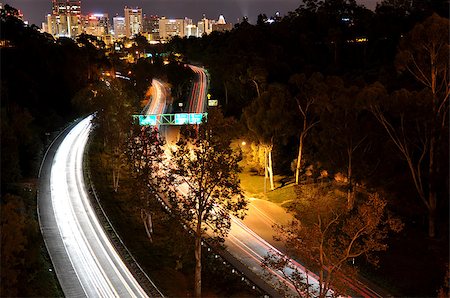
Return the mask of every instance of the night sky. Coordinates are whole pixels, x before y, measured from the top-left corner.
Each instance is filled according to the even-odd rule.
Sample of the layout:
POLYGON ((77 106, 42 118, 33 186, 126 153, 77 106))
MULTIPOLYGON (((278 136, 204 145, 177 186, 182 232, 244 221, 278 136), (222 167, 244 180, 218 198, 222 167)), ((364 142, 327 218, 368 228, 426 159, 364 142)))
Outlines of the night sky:
MULTIPOLYGON (((171 18, 181 18, 185 17, 192 18, 195 22, 200 19, 204 12, 209 19, 217 19, 220 14, 223 14, 227 22, 236 23, 239 17, 241 20, 243 16, 248 16, 251 23, 255 23, 257 15, 261 13, 265 13, 269 16, 273 15, 278 10, 283 16, 289 11, 295 10, 301 2, 300 0, 86 0, 82 1, 82 14, 95 13, 108 13, 111 17, 117 14, 123 15, 123 9, 125 5, 132 7, 137 6, 143 8, 143 12, 149 15, 154 14, 171 18)), ((10 5, 21 10, 24 15, 24 19, 41 27, 41 24, 45 19, 46 14, 51 12, 51 0, 0 0, 0 2, 10 5)), ((374 9, 376 4, 380 0, 356 0, 370 9, 374 9)))

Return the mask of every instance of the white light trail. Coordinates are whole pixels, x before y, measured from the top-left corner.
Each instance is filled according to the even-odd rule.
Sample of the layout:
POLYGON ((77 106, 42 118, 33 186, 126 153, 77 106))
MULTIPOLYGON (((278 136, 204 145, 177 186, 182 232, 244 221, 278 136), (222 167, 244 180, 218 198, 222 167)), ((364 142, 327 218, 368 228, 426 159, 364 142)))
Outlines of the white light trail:
POLYGON ((79 281, 87 297, 148 297, 145 292, 130 272, 119 256, 104 231, 90 203, 83 177, 83 155, 91 128, 92 116, 89 116, 74 127, 62 142, 56 153, 53 163, 50 180, 51 186, 51 198, 59 232, 64 244, 64 248, 68 256, 79 281))
POLYGON ((163 114, 166 106, 166 89, 164 85, 161 81, 154 79, 152 81, 152 85, 154 92, 152 99, 147 105, 145 109, 147 115, 156 114, 163 114))

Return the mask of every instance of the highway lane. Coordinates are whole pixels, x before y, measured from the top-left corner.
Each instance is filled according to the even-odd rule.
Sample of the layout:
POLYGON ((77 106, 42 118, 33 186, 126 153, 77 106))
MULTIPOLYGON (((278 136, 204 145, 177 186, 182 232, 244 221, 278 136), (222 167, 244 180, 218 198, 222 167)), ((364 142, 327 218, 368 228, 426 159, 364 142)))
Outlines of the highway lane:
POLYGON ((205 69, 203 68, 192 65, 188 65, 194 72, 196 77, 188 104, 188 108, 186 112, 191 113, 201 113, 205 112, 206 108, 206 99, 208 84, 207 75, 205 69))
POLYGON ((43 234, 59 280, 66 297, 149 297, 142 288, 124 263, 111 243, 101 225, 90 203, 83 175, 83 155, 92 126, 91 121, 93 116, 89 116, 73 127, 63 139, 50 162, 50 169, 49 178, 41 177, 44 181, 48 181, 51 185, 40 193, 39 217, 43 234), (51 224, 56 223, 56 227, 51 224), (60 258, 64 260, 60 263, 60 258))
POLYGON ((166 106, 167 92, 167 88, 166 88, 164 83, 156 79, 152 79, 152 84, 149 91, 150 91, 151 97, 149 101, 142 111, 143 114, 147 115, 156 114, 160 114, 164 113, 166 106))

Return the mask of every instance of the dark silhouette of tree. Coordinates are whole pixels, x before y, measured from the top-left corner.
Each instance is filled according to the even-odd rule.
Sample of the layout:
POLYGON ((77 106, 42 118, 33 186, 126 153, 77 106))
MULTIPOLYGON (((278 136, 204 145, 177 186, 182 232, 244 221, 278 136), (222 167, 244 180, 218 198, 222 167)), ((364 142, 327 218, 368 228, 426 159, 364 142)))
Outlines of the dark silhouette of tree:
MULTIPOLYGON (((406 119, 404 112, 400 112, 398 116, 400 121, 399 125, 394 125, 379 104, 373 104, 372 110, 377 119, 383 126, 393 142, 406 160, 411 175, 418 194, 428 211, 429 225, 429 237, 433 238, 436 234, 435 222, 437 202, 437 178, 439 174, 438 154, 441 142, 448 130, 449 88, 449 67, 448 63, 449 45, 448 39, 449 29, 449 21, 435 14, 416 26, 402 43, 397 58, 397 66, 400 71, 406 70, 425 88, 423 97, 428 102, 418 102, 429 115, 423 122, 419 123, 416 118, 406 119), (408 139, 408 129, 418 130, 415 136, 419 139, 408 139), (414 121, 418 123, 416 127, 408 127, 405 121, 414 121), (417 142, 418 146, 411 146, 417 142)), ((401 96, 407 95, 403 92, 401 96)))
POLYGON ((21 197, 7 194, 2 200, 1 204, 2 214, 0 222, 1 224, 1 261, 2 267, 0 271, 1 273, 1 277, 0 292, 1 296, 18 296, 19 292, 18 291, 20 282, 19 278, 23 269, 24 261, 24 251, 27 244, 27 239, 25 235, 26 231, 26 218, 24 212, 24 206, 21 197))
POLYGON ((333 169, 342 171, 346 178, 348 208, 352 208, 355 195, 355 184, 362 178, 355 175, 355 169, 359 168, 366 150, 365 144, 367 143, 370 132, 364 130, 366 118, 363 116, 365 105, 363 97, 359 97, 358 94, 361 90, 356 86, 346 87, 342 79, 336 77, 329 77, 326 81, 326 94, 320 116, 320 127, 321 125, 319 150, 325 158, 325 162, 330 165, 333 169))
POLYGON ((142 202, 141 211, 141 217, 148 237, 152 242, 152 223, 150 205, 150 194, 154 194, 155 190, 154 185, 159 185, 165 181, 161 175, 163 172, 157 170, 162 166, 164 151, 164 141, 160 136, 156 127, 146 126, 142 127, 138 123, 134 123, 126 144, 126 155, 128 163, 127 165, 131 172, 133 177, 142 202))

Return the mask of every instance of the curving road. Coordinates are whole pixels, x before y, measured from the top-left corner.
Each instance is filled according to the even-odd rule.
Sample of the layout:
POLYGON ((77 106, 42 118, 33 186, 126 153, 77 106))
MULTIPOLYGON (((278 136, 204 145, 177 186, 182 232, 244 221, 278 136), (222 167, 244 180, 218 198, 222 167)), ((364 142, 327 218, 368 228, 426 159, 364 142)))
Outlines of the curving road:
POLYGON ((149 91, 151 95, 151 97, 149 101, 142 111, 142 113, 146 115, 157 114, 163 114, 165 110, 166 104, 167 93, 167 89, 164 84, 160 81, 156 79, 152 79, 152 84, 149 91))
POLYGON ((38 211, 41 229, 55 270, 65 295, 69 297, 149 297, 136 280, 122 260, 106 235, 90 203, 83 176, 83 156, 91 128, 92 115, 71 127, 57 139, 46 154, 40 173, 40 190, 38 198, 38 211))
POLYGON ((186 112, 191 113, 201 113, 205 112, 206 106, 206 98, 208 85, 208 81, 206 72, 203 68, 192 65, 188 65, 195 74, 196 79, 194 83, 186 112))

